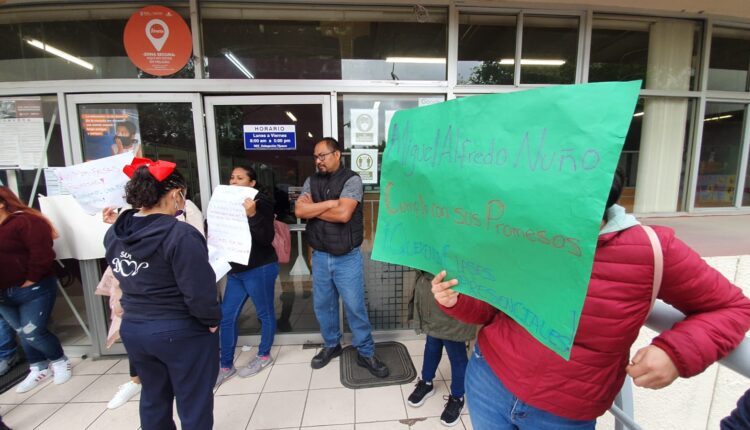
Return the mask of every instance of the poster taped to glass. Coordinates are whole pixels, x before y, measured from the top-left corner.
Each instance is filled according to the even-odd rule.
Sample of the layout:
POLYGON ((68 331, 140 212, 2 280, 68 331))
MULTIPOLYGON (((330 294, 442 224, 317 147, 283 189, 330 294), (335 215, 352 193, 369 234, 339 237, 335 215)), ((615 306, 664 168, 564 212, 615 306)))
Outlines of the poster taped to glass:
POLYGON ((19 97, 17 98, 0 98, 0 168, 11 169, 36 169, 42 161, 46 167, 46 161, 42 155, 45 145, 44 121, 42 111, 41 97, 19 97))
POLYGON ((137 157, 142 157, 143 153, 140 133, 139 118, 137 108, 133 105, 106 106, 98 105, 96 107, 82 106, 79 110, 79 119, 81 128, 84 157, 86 161, 94 160, 113 155, 125 153, 131 153, 137 157))

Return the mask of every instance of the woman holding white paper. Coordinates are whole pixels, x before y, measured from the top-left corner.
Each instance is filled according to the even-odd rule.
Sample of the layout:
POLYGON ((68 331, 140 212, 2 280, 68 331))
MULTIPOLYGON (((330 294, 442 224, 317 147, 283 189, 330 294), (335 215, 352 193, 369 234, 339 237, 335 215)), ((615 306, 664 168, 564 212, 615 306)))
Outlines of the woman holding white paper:
MULTIPOLYGON (((247 198, 243 203, 252 239, 251 250, 247 264, 231 263, 232 268, 227 277, 227 282, 222 305, 222 320, 220 326, 220 343, 221 349, 219 374, 216 382, 217 386, 236 373, 241 377, 248 377, 256 374, 271 364, 272 359, 270 352, 276 329, 276 321, 274 309, 274 285, 279 272, 278 258, 272 244, 274 237, 274 205, 270 198, 259 191, 253 199, 247 198), (237 372, 233 364, 234 352, 238 334, 237 322, 241 311, 248 297, 252 299, 258 318, 261 323, 261 339, 257 355, 244 367, 237 372)), ((257 188, 257 176, 255 170, 248 166, 235 166, 229 180, 230 185, 257 188)))

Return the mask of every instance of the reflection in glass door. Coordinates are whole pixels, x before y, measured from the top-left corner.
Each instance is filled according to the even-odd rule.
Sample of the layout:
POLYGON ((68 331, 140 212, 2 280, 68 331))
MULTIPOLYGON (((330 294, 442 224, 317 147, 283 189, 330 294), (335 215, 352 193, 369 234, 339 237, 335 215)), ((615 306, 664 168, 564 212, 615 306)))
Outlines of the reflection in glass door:
MULTIPOLYGON (((195 94, 98 94, 94 95, 70 95, 67 100, 74 164, 126 152, 130 152, 138 156, 175 162, 188 183, 187 198, 200 208, 207 207, 209 184, 207 159, 199 95, 195 94)), ((109 297, 94 296, 94 290, 106 265, 103 259, 81 261, 80 265, 86 297, 87 310, 91 315, 92 333, 98 341, 98 352, 103 355, 125 353, 120 342, 107 349, 105 344, 110 323, 109 297)))
MULTIPOLYGON (((314 173, 313 151, 315 143, 331 134, 330 96, 315 95, 296 96, 205 97, 212 185, 228 184, 233 166, 246 165, 256 170, 258 187, 273 199, 276 218, 290 226, 293 251, 289 263, 281 264, 274 295, 278 334, 289 333, 293 335, 277 336, 275 343, 296 343, 319 340, 319 328, 313 311, 310 269, 310 256, 304 233, 304 224, 294 217, 294 205, 305 179, 314 173), (264 130, 284 130, 278 133, 264 133, 264 130)), ((248 300, 240 315, 239 332, 240 336, 259 335, 260 327, 252 301, 248 300)))

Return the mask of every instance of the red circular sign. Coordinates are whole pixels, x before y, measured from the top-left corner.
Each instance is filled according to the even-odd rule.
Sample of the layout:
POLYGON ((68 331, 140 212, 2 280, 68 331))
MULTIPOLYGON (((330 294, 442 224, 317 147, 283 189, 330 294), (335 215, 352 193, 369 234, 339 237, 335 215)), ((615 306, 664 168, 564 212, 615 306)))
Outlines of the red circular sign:
POLYGON ((180 15, 173 10, 162 6, 147 6, 134 13, 129 19, 125 27, 123 38, 125 49, 130 60, 140 69, 150 74, 158 76, 165 76, 173 74, 179 71, 188 63, 192 50, 192 40, 189 28, 180 15))

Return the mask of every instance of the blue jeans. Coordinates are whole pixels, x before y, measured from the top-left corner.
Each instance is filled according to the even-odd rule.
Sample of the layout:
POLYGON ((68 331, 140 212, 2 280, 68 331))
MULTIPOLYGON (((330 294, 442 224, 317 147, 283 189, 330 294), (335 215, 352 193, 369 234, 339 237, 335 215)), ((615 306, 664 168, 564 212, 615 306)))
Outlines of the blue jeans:
POLYGON ((477 344, 467 367, 466 378, 467 397, 473 429, 481 430, 594 430, 597 420, 574 420, 558 416, 525 403, 513 395, 496 376, 482 355, 477 344))
POLYGON ((140 422, 142 430, 172 430, 177 429, 173 420, 173 401, 176 401, 176 406, 182 430, 209 430, 213 428, 213 410, 214 402, 213 389, 219 369, 216 357, 218 346, 218 335, 210 332, 208 328, 193 317, 173 320, 137 320, 123 319, 120 334, 129 358, 142 382, 142 390, 139 405, 140 422))
POLYGON ((452 382, 451 380, 451 395, 458 398, 463 397, 465 392, 464 387, 465 374, 468 361, 466 346, 464 342, 451 341, 437 338, 427 335, 426 340, 423 360, 422 373, 422 380, 428 382, 432 382, 435 376, 440 361, 442 357, 442 350, 444 345, 451 365, 452 382))
POLYGON ((15 331, 7 322, 4 318, 0 317, 0 360, 10 360, 16 353, 17 347, 15 339, 15 331))
POLYGON ((228 368, 232 366, 238 334, 237 322, 241 311, 248 297, 251 298, 256 310, 257 317, 261 323, 261 338, 257 356, 268 356, 273 343, 276 329, 276 321, 274 307, 274 288, 279 269, 279 264, 275 262, 239 273, 230 273, 227 277, 227 283, 222 304, 222 319, 220 325, 221 367, 228 368))
POLYGON ((339 344, 342 336, 339 315, 338 297, 342 298, 347 320, 353 336, 353 346, 357 348, 359 354, 365 357, 372 357, 374 353, 374 344, 371 333, 371 328, 365 304, 364 289, 363 258, 358 247, 346 254, 340 255, 333 255, 322 251, 314 250, 312 260, 313 292, 314 311, 319 324, 325 347, 330 348, 339 344))
POLYGON ((59 339, 47 329, 47 324, 56 299, 56 281, 55 277, 48 277, 28 287, 11 287, 0 291, 0 314, 17 333, 22 347, 30 364, 42 370, 48 367, 49 362, 56 361, 65 358, 59 339))

